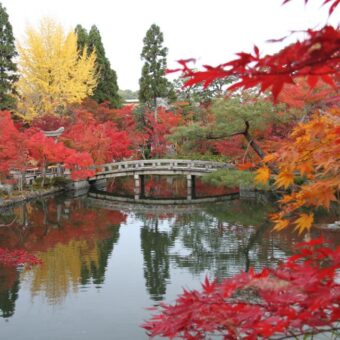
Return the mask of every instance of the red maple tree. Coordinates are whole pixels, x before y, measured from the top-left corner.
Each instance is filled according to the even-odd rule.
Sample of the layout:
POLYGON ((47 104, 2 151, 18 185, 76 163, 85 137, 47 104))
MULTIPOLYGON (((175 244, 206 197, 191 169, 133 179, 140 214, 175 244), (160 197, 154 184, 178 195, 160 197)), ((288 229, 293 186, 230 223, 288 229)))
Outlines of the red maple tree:
POLYGON ((153 316, 151 320, 142 325, 148 332, 150 336, 163 336, 171 338, 178 337, 185 339, 205 339, 207 334, 217 335, 226 339, 248 339, 267 338, 274 336, 283 339, 290 337, 297 337, 302 335, 328 333, 340 330, 336 323, 340 317, 340 285, 336 277, 336 273, 340 268, 340 247, 333 250, 323 246, 324 240, 320 239, 300 244, 298 253, 274 269, 263 269, 259 274, 252 270, 246 273, 242 273, 221 282, 205 280, 200 291, 195 290, 191 291, 184 290, 173 305, 161 304, 160 309, 161 313, 153 316))
POLYGON ((131 145, 128 135, 126 131, 119 131, 117 127, 113 122, 109 121, 102 123, 98 123, 94 118, 92 113, 84 111, 78 111, 76 115, 76 119, 75 123, 68 127, 62 136, 61 140, 67 145, 73 149, 83 152, 88 152, 92 157, 95 164, 100 164, 109 163, 115 160, 120 160, 131 155, 130 145, 131 145))
MULTIPOLYGON (((237 275, 230 279, 225 279, 220 283, 206 279, 202 287, 202 291, 184 291, 173 305, 161 304, 156 314, 142 326, 152 336, 180 337, 186 339, 205 339, 207 335, 219 336, 225 339, 253 339, 274 337, 280 339, 325 333, 340 332, 337 323, 340 318, 340 288, 338 274, 340 267, 340 246, 334 250, 329 248, 321 238, 300 245, 299 252, 273 269, 264 269, 259 273, 251 271, 237 275)), ((302 77, 310 89, 316 88, 320 81, 336 89, 340 70, 340 30, 328 25, 319 30, 307 29, 306 34, 307 38, 287 46, 275 55, 260 56, 259 50, 255 45, 253 53, 238 53, 237 58, 216 67, 205 66, 203 71, 193 71, 188 66, 189 60, 180 60, 184 77, 188 78, 187 86, 202 83, 206 86, 217 79, 233 76, 237 76, 237 81, 229 89, 233 90, 257 87, 260 92, 271 91, 274 100, 278 100, 284 88, 288 86, 295 86, 302 77)), ((283 208, 273 218, 277 230, 287 227, 296 212, 307 207, 329 207, 339 189, 339 160, 337 156, 339 149, 339 110, 335 108, 328 108, 326 102, 326 111, 319 111, 297 126, 282 148, 273 155, 268 155, 265 159, 266 163, 274 162, 278 173, 275 177, 275 187, 291 188, 292 194, 284 196, 281 202, 283 208), (304 186, 294 183, 295 173, 298 171, 307 178, 304 186)), ((299 232, 310 228, 313 222, 313 214, 301 213, 294 222, 299 232)), ((270 180, 270 168, 263 166, 258 170, 257 178, 263 182, 270 180)), ((340 2, 339 0, 324 0, 323 4, 330 4, 329 14, 332 14, 340 2)), ((337 101, 333 99, 330 104, 334 106, 337 101)))

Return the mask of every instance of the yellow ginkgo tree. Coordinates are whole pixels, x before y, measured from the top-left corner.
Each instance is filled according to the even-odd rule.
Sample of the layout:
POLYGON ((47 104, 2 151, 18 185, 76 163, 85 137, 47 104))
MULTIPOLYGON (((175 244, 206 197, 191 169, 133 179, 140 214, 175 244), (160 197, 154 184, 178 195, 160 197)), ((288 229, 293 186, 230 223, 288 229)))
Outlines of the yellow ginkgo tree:
POLYGON ((18 115, 29 121, 35 117, 47 114, 63 114, 68 104, 79 103, 85 98, 91 95, 97 84, 95 63, 96 59, 95 51, 88 55, 86 47, 80 55, 77 49, 77 36, 73 31, 65 32, 62 26, 53 20, 45 17, 41 22, 38 29, 28 26, 26 30, 25 40, 18 42, 20 79, 17 84, 17 89, 20 97, 18 101, 18 115))

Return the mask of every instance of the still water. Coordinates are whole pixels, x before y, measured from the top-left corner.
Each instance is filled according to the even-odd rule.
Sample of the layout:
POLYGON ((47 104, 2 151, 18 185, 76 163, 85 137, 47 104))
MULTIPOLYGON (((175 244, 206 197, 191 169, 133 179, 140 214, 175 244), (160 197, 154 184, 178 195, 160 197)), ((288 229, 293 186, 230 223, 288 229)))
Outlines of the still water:
MULTIPOLYGON (((1 212, 1 223, 17 218, 12 228, 0 228, 0 247, 26 249, 42 259, 43 265, 31 269, 0 267, 0 339, 7 340, 80 340, 145 339, 149 338, 139 326, 151 313, 145 308, 157 305, 161 301, 171 302, 183 288, 191 289, 199 287, 205 276, 224 278, 253 266, 257 268, 273 265, 290 254, 293 245, 304 238, 290 232, 271 233, 266 221, 266 216, 272 205, 264 199, 258 200, 237 199, 213 204, 178 206, 148 206, 119 203, 101 207, 101 202, 85 195, 77 198, 62 196, 41 199, 1 212)), ((339 244, 339 236, 333 232, 328 232, 324 236, 339 244)))

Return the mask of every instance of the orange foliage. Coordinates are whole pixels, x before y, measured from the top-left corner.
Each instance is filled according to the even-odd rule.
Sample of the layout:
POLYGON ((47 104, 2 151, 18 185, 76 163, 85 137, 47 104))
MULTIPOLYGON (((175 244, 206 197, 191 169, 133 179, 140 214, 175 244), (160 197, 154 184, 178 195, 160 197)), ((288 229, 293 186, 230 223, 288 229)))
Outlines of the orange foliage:
MULTIPOLYGON (((290 190, 290 194, 285 194, 280 201, 281 205, 281 211, 273 215, 272 219, 275 223, 275 229, 280 230, 292 223, 296 224, 296 229, 300 232, 307 230, 312 226, 314 218, 312 213, 306 213, 305 211, 317 207, 322 207, 328 210, 332 201, 337 201, 336 196, 340 189, 340 110, 336 108, 321 112, 316 112, 308 122, 299 124, 293 131, 288 140, 282 143, 281 149, 265 158, 265 162, 272 163, 278 170, 278 174, 274 175, 275 179, 275 183, 278 188, 282 187, 290 190)), ((256 180, 259 182, 265 182, 269 180, 268 174, 270 170, 266 167, 262 167, 258 170, 256 180)))

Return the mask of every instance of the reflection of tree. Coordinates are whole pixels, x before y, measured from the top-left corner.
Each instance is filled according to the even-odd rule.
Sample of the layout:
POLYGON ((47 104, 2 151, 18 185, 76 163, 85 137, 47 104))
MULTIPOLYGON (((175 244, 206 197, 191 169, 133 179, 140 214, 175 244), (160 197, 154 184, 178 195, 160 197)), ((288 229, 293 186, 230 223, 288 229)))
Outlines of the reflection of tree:
POLYGON ((178 230, 177 242, 181 244, 177 251, 171 254, 171 258, 179 267, 186 268, 192 273, 197 274, 208 270, 214 273, 214 276, 221 277, 229 276, 227 274, 238 270, 243 264, 244 260, 241 253, 238 250, 244 246, 246 241, 246 232, 250 233, 251 231, 245 227, 237 228, 224 224, 210 215, 203 212, 198 213, 188 216, 186 221, 180 220, 172 227, 178 230))
POLYGON ((92 277, 94 284, 101 284, 104 280, 104 275, 107 265, 108 259, 112 251, 114 244, 118 241, 119 235, 119 227, 113 227, 112 230, 113 235, 109 239, 97 241, 83 240, 72 240, 65 244, 60 243, 47 251, 39 253, 38 257, 42 259, 44 265, 35 267, 29 272, 23 275, 23 277, 30 277, 31 281, 31 290, 33 295, 43 291, 50 303, 54 304, 60 302, 71 291, 78 291, 79 283, 88 284, 92 277))
POLYGON ((169 277, 169 246, 171 245, 171 241, 167 232, 160 231, 158 227, 158 220, 155 220, 152 226, 143 226, 141 230, 141 245, 144 261, 144 275, 146 282, 146 286, 150 294, 152 299, 157 301, 162 300, 163 295, 166 293, 166 284, 169 277))
POLYGON ((113 250, 114 245, 118 242, 119 234, 119 228, 115 226, 112 229, 112 237, 104 240, 100 240, 97 242, 98 252, 98 261, 96 262, 91 261, 91 263, 83 264, 81 270, 81 282, 83 285, 88 284, 92 277, 92 279, 94 284, 100 285, 104 282, 105 274, 108 262, 109 257, 113 250))
POLYGON ((248 270, 249 266, 257 268, 270 265, 279 258, 283 258, 290 253, 291 245, 299 238, 295 235, 282 233, 278 234, 270 234, 270 229, 267 221, 268 205, 253 201, 236 200, 220 204, 209 205, 202 211, 186 216, 182 216, 172 227, 173 232, 177 229, 177 243, 182 245, 170 254, 171 258, 179 267, 185 267, 194 274, 198 274, 207 270, 215 276, 222 278, 230 276, 243 270, 248 270))
POLYGON ((79 281, 81 277, 81 269, 83 265, 88 267, 92 264, 98 266, 98 249, 95 242, 91 243, 85 240, 81 241, 77 240, 72 240, 67 244, 59 244, 45 252, 38 253, 39 258, 43 260, 43 265, 35 267, 29 272, 23 274, 23 277, 31 277, 31 290, 33 295, 35 295, 39 292, 44 292, 50 303, 54 304, 61 301, 70 291, 77 291, 79 281))
POLYGON ((31 280, 31 289, 33 296, 42 290, 51 303, 60 302, 71 290, 75 291, 80 283, 87 284, 91 281, 97 284, 103 283, 108 260, 113 248, 119 237, 119 224, 126 220, 126 215, 118 211, 111 211, 97 210, 87 206, 87 202, 83 199, 66 200, 60 199, 43 199, 24 205, 24 209, 17 210, 20 216, 29 216, 24 219, 29 221, 29 228, 25 228, 21 218, 18 218, 18 224, 5 234, 13 248, 23 247, 27 250, 35 251, 44 264, 38 267, 33 268, 31 272, 21 274, 23 279, 31 280))
POLYGON ((19 283, 16 270, 15 268, 8 267, 1 265, 0 268, 0 311, 2 312, 1 317, 6 318, 13 316, 15 309, 15 303, 18 297, 19 283))
POLYGON ((246 226, 258 226, 267 220, 268 213, 273 210, 273 203, 269 202, 260 202, 257 200, 233 200, 226 202, 222 202, 214 204, 208 205, 205 210, 208 214, 213 216, 219 220, 231 224, 236 224, 246 226))
MULTIPOLYGON (((253 226, 265 223, 268 206, 253 202, 236 200, 219 204, 207 205, 200 210, 194 210, 176 216, 169 214, 136 214, 136 216, 143 221, 144 226, 141 230, 141 245, 144 258, 144 274, 148 291, 154 300, 161 300, 166 290, 166 282, 169 278, 169 266, 171 261, 181 268, 186 268, 195 275, 208 270, 218 277, 226 277, 245 269, 247 265, 253 261, 254 253, 261 255, 266 259, 270 257, 266 248, 262 249, 261 238, 266 229, 265 227, 257 228, 253 226), (164 220, 170 224, 165 228, 160 231, 158 224, 160 220, 164 220), (252 227, 248 225, 251 220, 252 227), (177 245, 174 249, 175 240, 177 245), (255 248, 250 249, 250 245, 255 248)), ((259 263, 264 261, 260 259, 254 262, 259 263)))

